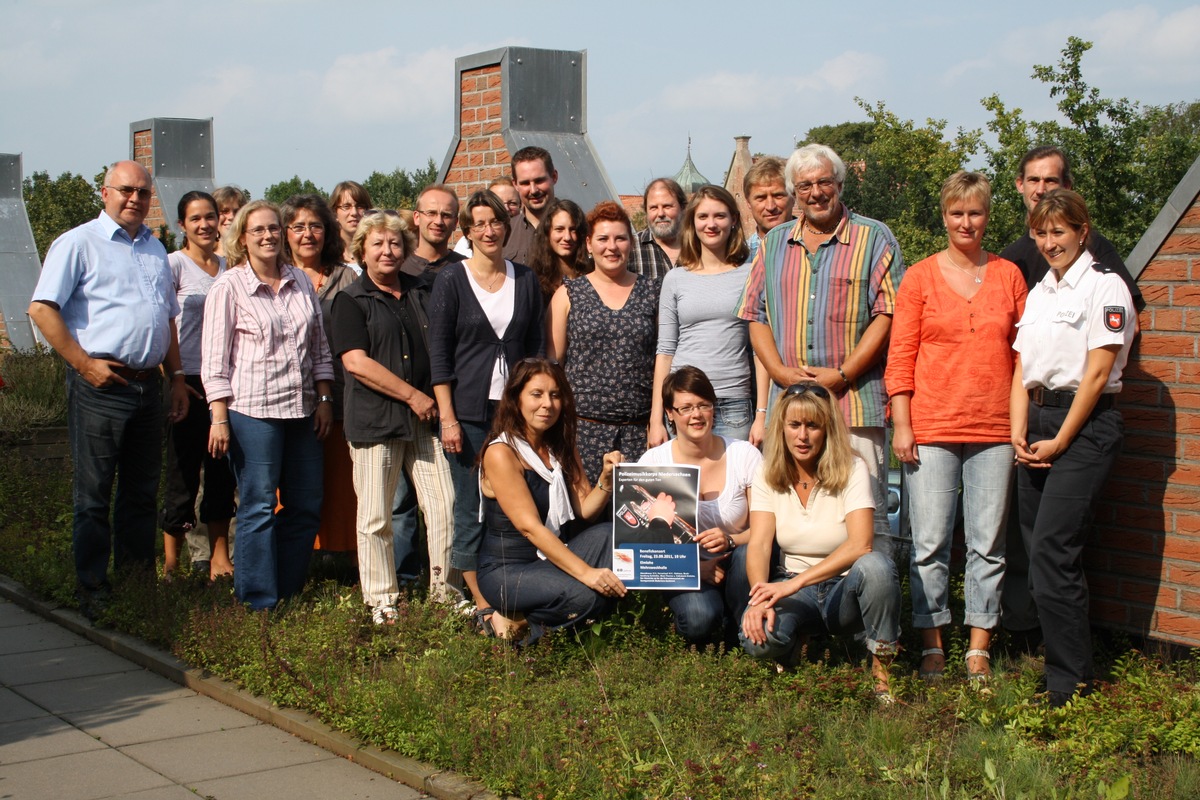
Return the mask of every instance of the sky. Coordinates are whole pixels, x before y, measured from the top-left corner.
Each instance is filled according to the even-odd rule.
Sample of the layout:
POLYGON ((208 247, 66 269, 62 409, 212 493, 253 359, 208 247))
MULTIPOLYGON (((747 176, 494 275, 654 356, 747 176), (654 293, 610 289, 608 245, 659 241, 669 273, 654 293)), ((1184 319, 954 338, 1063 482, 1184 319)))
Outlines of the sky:
POLYGON ((749 134, 753 151, 784 154, 814 126, 866 119, 855 98, 885 105, 905 120, 945 119, 949 128, 983 128, 988 117, 979 100, 994 93, 1032 119, 1058 118, 1045 86, 1031 78, 1033 64, 1056 64, 1071 34, 1096 43, 1083 62, 1085 79, 1105 95, 1156 104, 1200 99, 1200 4, 1165 1, 1132 5, 1125 2, 898 3, 881 0, 791 6, 724 2, 475 2, 308 2, 304 0, 253 0, 174 3, 0 0, 0 152, 24 153, 24 171, 75 172, 91 177, 103 165, 129 155, 129 123, 152 117, 214 118, 216 181, 241 184, 259 197, 267 186, 297 174, 328 190, 340 180, 443 162, 454 128, 455 58, 507 45, 587 51, 588 133, 619 193, 638 193, 653 176, 674 174, 683 163, 690 137, 694 162, 707 178, 720 183, 732 155, 734 135, 749 134), (761 6, 773 9, 766 20, 753 13, 761 6))

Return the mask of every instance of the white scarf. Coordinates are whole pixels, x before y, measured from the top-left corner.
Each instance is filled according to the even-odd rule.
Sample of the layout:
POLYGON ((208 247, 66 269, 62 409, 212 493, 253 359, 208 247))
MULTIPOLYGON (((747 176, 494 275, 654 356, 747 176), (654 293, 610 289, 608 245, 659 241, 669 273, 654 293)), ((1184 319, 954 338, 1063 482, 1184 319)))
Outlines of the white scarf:
MULTIPOLYGON (((503 443, 513 448, 523 460, 538 476, 549 484, 549 511, 544 522, 546 526, 555 536, 559 536, 562 525, 575 518, 571 504, 570 494, 561 465, 551 452, 550 457, 551 466, 548 468, 529 443, 522 439, 509 436, 503 432, 489 444, 503 443)), ((479 520, 483 521, 482 504, 482 487, 479 520)), ((539 557, 545 558, 539 550, 539 557)))

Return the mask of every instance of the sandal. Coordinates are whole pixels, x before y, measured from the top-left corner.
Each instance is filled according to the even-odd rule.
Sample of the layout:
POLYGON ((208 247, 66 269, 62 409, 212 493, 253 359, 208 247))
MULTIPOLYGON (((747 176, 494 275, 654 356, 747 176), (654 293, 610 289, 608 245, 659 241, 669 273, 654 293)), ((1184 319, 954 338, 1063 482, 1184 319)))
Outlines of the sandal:
POLYGON ((940 646, 923 649, 921 653, 922 665, 927 657, 934 656, 942 657, 940 665, 933 669, 919 669, 919 677, 926 682, 931 683, 938 682, 943 679, 945 667, 944 651, 940 646))
POLYGON ((490 607, 480 609, 475 609, 473 613, 474 624, 478 633, 489 638, 497 638, 497 633, 491 619, 495 613, 494 609, 490 607))
POLYGON ((967 678, 969 682, 980 683, 986 682, 991 678, 990 653, 988 650, 980 649, 971 649, 966 652, 965 657, 967 664, 967 678), (972 671, 970 667, 970 658, 982 658, 986 660, 986 669, 979 671, 972 671))
POLYGON ((387 625, 391 626, 396 624, 398 620, 398 612, 395 606, 387 605, 381 605, 372 609, 372 622, 377 625, 387 625))

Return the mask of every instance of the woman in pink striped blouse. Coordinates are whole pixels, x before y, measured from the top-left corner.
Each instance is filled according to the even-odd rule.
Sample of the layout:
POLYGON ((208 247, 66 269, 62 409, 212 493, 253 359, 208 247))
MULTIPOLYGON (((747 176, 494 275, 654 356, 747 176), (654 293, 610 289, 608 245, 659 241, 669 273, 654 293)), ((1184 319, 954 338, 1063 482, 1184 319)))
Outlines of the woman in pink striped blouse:
POLYGON ((332 425, 332 363, 316 292, 304 272, 285 263, 282 257, 282 226, 278 208, 266 201, 255 201, 241 208, 223 242, 231 267, 214 283, 205 306, 201 372, 212 418, 209 448, 215 458, 228 454, 239 489, 234 581, 235 595, 254 609, 268 609, 302 590, 319 522, 322 499, 323 440, 332 425), (276 490, 282 507, 276 512, 276 490))

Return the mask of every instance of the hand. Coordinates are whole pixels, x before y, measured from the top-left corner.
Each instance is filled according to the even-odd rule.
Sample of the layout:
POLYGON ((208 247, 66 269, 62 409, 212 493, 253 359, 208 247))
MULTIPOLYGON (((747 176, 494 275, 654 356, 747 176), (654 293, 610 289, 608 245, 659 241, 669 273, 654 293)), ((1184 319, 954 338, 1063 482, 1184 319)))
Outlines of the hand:
POLYGON ((742 619, 742 632, 752 643, 761 646, 767 642, 766 631, 774 631, 776 614, 773 608, 751 603, 747 608, 742 619))
POLYGON ((461 423, 448 423, 442 422, 440 434, 443 450, 449 453, 461 453, 463 441, 461 423))
POLYGON ((708 559, 700 561, 700 576, 703 583, 711 585, 718 586, 723 583, 726 574, 722 564, 722 559, 708 559))
POLYGON ((407 402, 410 408, 416 415, 419 420, 423 422, 427 422, 431 421, 436 417, 437 411, 437 407, 435 401, 427 395, 421 392, 414 390, 412 395, 407 402))
POLYGON ((766 414, 760 414, 756 413, 749 433, 748 440, 753 447, 760 447, 765 439, 766 421, 766 414))
POLYGON ((648 429, 648 447, 656 447, 668 441, 669 435, 665 426, 659 419, 655 419, 650 422, 648 429))
POLYGON ((187 417, 190 401, 190 395, 195 393, 180 376, 178 380, 172 378, 170 390, 170 410, 168 414, 168 423, 178 423, 187 417))
POLYGON ((661 519, 669 526, 673 525, 675 518, 675 512, 676 504, 673 497, 661 491, 653 501, 647 501, 645 505, 646 514, 648 520, 661 519))
POLYGON ((623 461, 623 454, 619 451, 610 451, 604 455, 602 463, 602 469, 599 478, 599 482, 604 483, 606 482, 610 489, 612 488, 612 477, 613 469, 623 461))
POLYGON ((1048 440, 1040 440, 1027 447, 1025 459, 1017 458, 1027 467, 1044 469, 1052 466, 1052 462, 1066 450, 1067 446, 1056 438, 1048 440))
POLYGON ((331 429, 333 421, 333 413, 332 404, 328 402, 322 402, 318 404, 313 416, 314 420, 314 430, 318 440, 323 441, 329 433, 331 429))
POLYGON ((798 383, 809 382, 815 379, 815 375, 807 368, 803 367, 784 367, 779 376, 782 380, 775 380, 776 383, 785 388, 798 383))
POLYGON ((726 552, 730 549, 728 546, 728 538, 724 532, 718 528, 711 528, 697 534, 695 541, 703 548, 712 553, 721 553, 726 552))
POLYGON ((627 591, 624 585, 610 569, 591 568, 582 576, 581 581, 594 591, 606 597, 624 597, 627 591))
POLYGON ((113 385, 128 385, 128 381, 114 371, 124 366, 121 362, 109 359, 89 358, 80 373, 85 380, 95 388, 102 388, 113 385))
POLYGON ((208 442, 208 451, 213 458, 223 458, 228 452, 231 433, 228 421, 221 425, 214 424, 210 426, 208 442))
POLYGON ((843 380, 839 371, 835 368, 817 367, 809 366, 808 371, 816 382, 820 384, 835 396, 843 394, 848 389, 848 384, 843 380))
POLYGON ((190 397, 191 397, 204 401, 206 398, 202 391, 198 390, 189 384, 184 380, 184 385, 190 397))
POLYGON ((794 594, 800 588, 795 583, 795 579, 778 582, 761 582, 754 585, 751 590, 750 595, 751 605, 761 605, 766 608, 773 608, 779 600, 794 594))
POLYGON ((893 432, 893 450, 898 460, 902 463, 919 463, 918 447, 915 441, 915 436, 911 427, 906 425, 896 425, 893 432))

